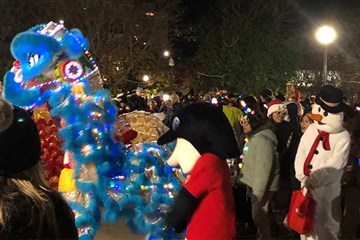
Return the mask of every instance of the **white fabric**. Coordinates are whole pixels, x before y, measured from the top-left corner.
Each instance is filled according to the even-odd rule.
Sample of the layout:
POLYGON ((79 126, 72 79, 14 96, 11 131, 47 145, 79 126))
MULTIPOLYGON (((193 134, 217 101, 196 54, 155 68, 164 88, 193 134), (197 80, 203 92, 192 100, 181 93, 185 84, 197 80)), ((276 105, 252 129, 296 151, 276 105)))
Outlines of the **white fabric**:
POLYGON ((182 138, 177 138, 177 140, 175 148, 172 154, 168 160, 167 163, 171 166, 176 166, 180 165, 181 168, 183 173, 186 174, 190 172, 201 155, 200 154, 192 144, 188 141, 182 138))
POLYGON ((270 118, 271 114, 275 112, 282 111, 286 111, 286 107, 285 104, 281 103, 277 104, 274 104, 269 107, 267 111, 267 117, 270 118))
POLYGON ((301 185, 310 188, 313 196, 317 203, 314 220, 314 229, 310 234, 302 237, 302 239, 308 239, 325 240, 337 239, 341 215, 340 202, 340 180, 343 173, 343 169, 346 165, 350 148, 350 134, 344 129, 338 129, 338 133, 333 133, 329 135, 330 147, 330 151, 325 151, 322 146, 322 140, 316 149, 319 152, 313 156, 311 163, 312 167, 309 178, 303 174, 303 168, 305 160, 313 144, 315 139, 318 135, 318 123, 315 122, 308 127, 301 139, 295 161, 295 166, 296 178, 301 181, 301 185))
POLYGON ((344 116, 344 112, 336 113, 328 113, 326 117, 325 114, 325 110, 321 108, 321 106, 317 104, 314 104, 312 108, 312 114, 318 114, 322 116, 321 125, 315 122, 318 129, 329 133, 334 133, 339 132, 344 130, 342 124, 344 116))
POLYGON ((69 164, 70 163, 69 152, 67 151, 65 151, 63 161, 64 166, 65 164, 69 164))

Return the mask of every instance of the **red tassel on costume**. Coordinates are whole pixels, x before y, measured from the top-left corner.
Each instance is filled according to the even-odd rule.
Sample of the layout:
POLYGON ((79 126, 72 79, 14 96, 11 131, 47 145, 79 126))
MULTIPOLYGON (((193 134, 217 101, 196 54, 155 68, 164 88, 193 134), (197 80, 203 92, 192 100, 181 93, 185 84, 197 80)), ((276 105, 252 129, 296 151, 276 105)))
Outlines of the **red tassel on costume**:
POLYGON ((131 129, 123 133, 123 137, 122 141, 124 145, 125 143, 125 145, 130 143, 131 141, 137 137, 138 133, 135 131, 131 129))

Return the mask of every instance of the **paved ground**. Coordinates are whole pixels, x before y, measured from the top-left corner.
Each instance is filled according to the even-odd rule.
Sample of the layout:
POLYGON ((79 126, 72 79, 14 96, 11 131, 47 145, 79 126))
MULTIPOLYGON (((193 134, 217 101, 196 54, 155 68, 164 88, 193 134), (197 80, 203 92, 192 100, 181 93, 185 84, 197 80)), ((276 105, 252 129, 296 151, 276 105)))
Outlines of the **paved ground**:
POLYGON ((113 224, 106 223, 102 223, 102 224, 99 231, 98 232, 95 237, 95 240, 140 240, 144 239, 144 236, 131 233, 130 229, 127 226, 123 221, 120 221, 120 222, 113 224))
MULTIPOLYGON (((114 224, 104 223, 103 223, 100 229, 95 237, 95 240, 142 240, 144 239, 144 235, 140 234, 133 234, 127 226, 123 221, 114 224)), ((239 229, 240 231, 236 237, 236 239, 243 240, 252 240, 256 239, 255 236, 255 232, 244 229, 239 229)), ((272 238, 277 240, 281 239, 294 239, 298 240, 299 239, 298 235, 293 237, 284 238, 276 237, 272 238)))

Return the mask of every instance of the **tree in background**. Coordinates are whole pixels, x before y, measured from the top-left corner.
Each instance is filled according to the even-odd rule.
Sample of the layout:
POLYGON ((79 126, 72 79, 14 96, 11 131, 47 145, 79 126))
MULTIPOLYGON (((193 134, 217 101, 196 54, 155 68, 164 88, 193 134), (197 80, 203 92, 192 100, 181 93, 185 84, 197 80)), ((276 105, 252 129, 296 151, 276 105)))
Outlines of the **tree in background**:
POLYGON ((291 11, 286 1, 275 1, 253 0, 238 1, 234 0, 226 1, 221 0, 213 9, 212 14, 205 18, 204 31, 204 39, 200 44, 197 56, 197 60, 202 66, 196 71, 201 77, 199 83, 202 87, 211 87, 215 86, 242 92, 251 93, 257 92, 263 87, 272 88, 281 86, 285 87, 285 83, 292 75, 298 66, 298 58, 299 54, 296 48, 298 45, 295 38, 289 34, 286 28, 290 25, 295 26, 290 22, 291 16, 291 11))
POLYGON ((360 71, 359 64, 360 51, 359 44, 360 36, 357 24, 360 19, 358 12, 360 6, 360 2, 356 0, 349 0, 345 2, 333 0, 316 0, 318 1, 307 0, 294 2, 294 9, 298 14, 298 18, 301 25, 298 30, 301 32, 299 45, 302 59, 299 70, 304 70, 314 76, 315 80, 309 90, 314 93, 317 92, 322 84, 322 75, 324 46, 317 42, 315 35, 315 31, 322 25, 331 25, 337 32, 337 38, 332 44, 328 46, 328 83, 341 88, 349 98, 353 93, 360 91, 360 71))
POLYGON ((141 78, 143 74, 150 74, 151 80, 148 87, 158 87, 168 84, 169 74, 168 62, 161 56, 164 49, 171 48, 171 38, 175 33, 177 20, 181 14, 181 10, 178 6, 180 0, 162 0, 154 1, 132 0, 63 0, 59 1, 51 0, 29 0, 25 1, 19 0, 0 0, 0 12, 1 16, 0 23, 0 49, 2 56, 0 63, 0 69, 2 76, 11 65, 13 60, 9 50, 10 42, 17 33, 25 30, 37 24, 63 20, 68 28, 79 28, 90 42, 90 51, 94 56, 106 85, 115 93, 123 89, 132 89, 143 83, 141 78))

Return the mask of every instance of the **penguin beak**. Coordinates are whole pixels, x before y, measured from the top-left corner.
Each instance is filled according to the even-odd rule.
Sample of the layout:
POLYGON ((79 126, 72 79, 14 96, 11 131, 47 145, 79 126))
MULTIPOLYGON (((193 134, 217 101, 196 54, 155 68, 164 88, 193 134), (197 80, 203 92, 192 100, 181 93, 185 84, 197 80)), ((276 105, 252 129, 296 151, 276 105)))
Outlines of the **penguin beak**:
POLYGON ((320 122, 322 121, 323 117, 322 115, 318 114, 314 114, 308 113, 307 115, 312 119, 315 121, 320 122))

